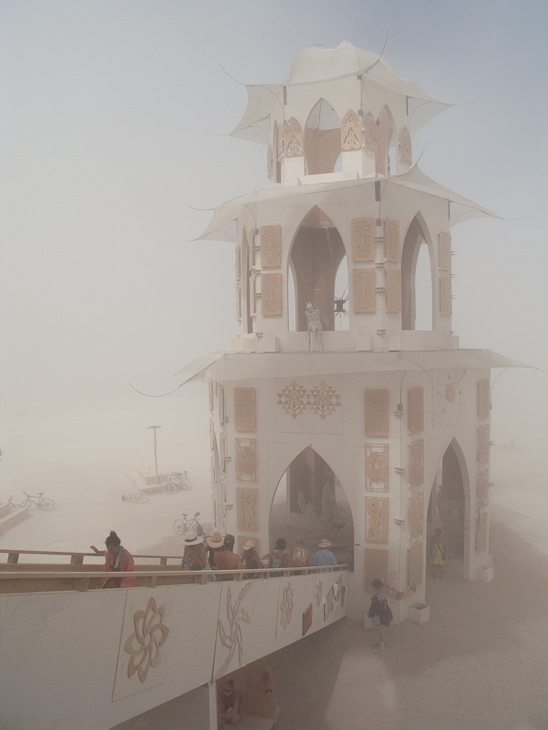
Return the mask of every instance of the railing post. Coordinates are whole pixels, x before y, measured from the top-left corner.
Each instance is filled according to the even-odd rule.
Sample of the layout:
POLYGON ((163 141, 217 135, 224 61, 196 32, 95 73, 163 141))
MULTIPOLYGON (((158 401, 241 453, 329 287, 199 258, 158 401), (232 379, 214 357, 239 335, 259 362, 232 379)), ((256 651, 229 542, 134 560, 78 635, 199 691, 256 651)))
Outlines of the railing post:
POLYGON ((163 556, 165 557, 161 557, 160 564, 161 565, 167 565, 167 557, 163 556))
POLYGON ((11 552, 8 554, 8 558, 7 563, 10 564, 17 564, 18 562, 19 553, 17 552, 11 552))
POLYGON ((82 592, 86 592, 89 588, 90 579, 88 578, 84 578, 80 579, 77 579, 77 590, 82 592))
POLYGON ((73 554, 71 555, 70 564, 73 565, 82 565, 83 563, 83 555, 79 555, 73 554))

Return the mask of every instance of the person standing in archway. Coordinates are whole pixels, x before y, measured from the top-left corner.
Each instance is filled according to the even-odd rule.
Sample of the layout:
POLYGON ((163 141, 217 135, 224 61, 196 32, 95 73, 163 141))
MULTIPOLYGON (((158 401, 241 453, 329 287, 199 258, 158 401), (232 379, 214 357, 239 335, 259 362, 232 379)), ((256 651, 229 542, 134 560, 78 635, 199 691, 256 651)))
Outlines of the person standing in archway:
POLYGON ((441 528, 436 528, 434 537, 431 539, 430 548, 430 561, 434 569, 434 579, 443 579, 444 567, 446 560, 446 552, 444 543, 441 534, 441 528))

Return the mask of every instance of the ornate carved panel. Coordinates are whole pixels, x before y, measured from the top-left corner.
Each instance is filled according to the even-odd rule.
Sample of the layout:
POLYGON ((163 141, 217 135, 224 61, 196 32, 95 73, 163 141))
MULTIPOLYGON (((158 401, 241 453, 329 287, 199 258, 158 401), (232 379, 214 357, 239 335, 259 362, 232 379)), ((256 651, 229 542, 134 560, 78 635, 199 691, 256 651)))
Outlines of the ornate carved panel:
POLYGON ((439 247, 438 251, 439 259, 439 268, 446 271, 451 271, 451 235, 447 232, 441 232, 439 235, 439 247))
POLYGON ((401 273, 399 269, 387 269, 386 274, 386 313, 397 313, 401 312, 401 273))
POLYGON ((477 429, 478 441, 478 464, 487 464, 489 461, 489 440, 490 436, 489 425, 487 424, 481 426, 477 429))
POLYGON ((358 115, 352 110, 348 110, 343 119, 341 125, 341 146, 343 150, 360 149, 361 147, 361 128, 358 115))
POLYGON ((261 276, 261 283, 262 313, 264 317, 281 316, 283 312, 282 295, 282 273, 263 274, 261 276))
POLYGON ((368 112, 365 117, 364 122, 364 145, 366 154, 370 157, 375 157, 378 149, 378 128, 371 112, 368 112))
POLYGON ((479 516, 476 521, 476 552, 482 552, 487 550, 488 542, 488 512, 482 512, 479 516))
POLYGON ((452 314, 452 297, 451 278, 448 276, 442 276, 439 280, 440 303, 439 304, 440 315, 449 316, 452 314))
POLYGON ((364 554, 365 562, 365 585, 366 591, 371 592, 371 582, 376 579, 380 579, 385 583, 387 582, 388 572, 388 550, 384 549, 365 548, 364 554))
POLYGON ((389 389, 365 389, 365 432, 367 436, 379 436, 384 437, 389 435, 389 389))
POLYGON ((412 165, 412 146, 411 137, 409 131, 407 127, 403 127, 400 133, 399 140, 399 158, 401 163, 405 165, 412 165))
POLYGON ((302 128, 299 122, 292 116, 288 121, 284 128, 283 136, 284 150, 286 157, 295 157, 302 156, 303 152, 302 137, 302 128))
POLYGON ((335 388, 322 381, 317 385, 313 386, 309 389, 308 402, 308 408, 313 414, 318 416, 323 420, 328 416, 333 415, 337 409, 341 407, 341 394, 336 392, 335 388))
POLYGON ((254 482, 257 480, 256 447, 257 442, 256 439, 235 438, 235 445, 236 480, 240 481, 247 481, 254 482))
POLYGON ((237 537, 236 548, 235 552, 239 555, 243 554, 243 549, 246 542, 251 541, 259 554, 260 554, 259 547, 259 539, 255 537, 252 537, 248 535, 238 535, 237 537))
POLYGON ((408 429, 411 434, 416 434, 424 431, 424 390, 422 386, 409 388, 409 400, 408 429))
POLYGON ((366 531, 365 538, 366 542, 388 544, 389 530, 389 498, 380 498, 366 497, 366 531))
POLYGON ((365 487, 366 491, 374 491, 389 492, 389 444, 365 444, 365 487))
POLYGON ((422 491, 411 494, 409 506, 409 536, 411 540, 422 537, 424 529, 424 493, 422 491))
POLYGON ((466 416, 466 369, 439 369, 437 373, 436 379, 432 381, 432 428, 438 428, 462 422, 466 416))
POLYGON ((419 486, 423 484, 424 480, 424 442, 423 439, 411 442, 409 446, 410 452, 409 477, 409 483, 411 487, 419 486))
POLYGON ((254 432, 256 429, 256 389, 251 387, 234 387, 234 416, 235 430, 239 432, 254 432))
POLYGON ((374 313, 376 310, 376 274, 375 269, 353 269, 353 301, 355 313, 374 313))
POLYGON ((423 543, 419 542, 411 546, 408 551, 408 586, 417 586, 423 583, 423 543))
POLYGON ((261 268, 272 268, 281 267, 282 259, 281 225, 271 225, 269 226, 261 226, 260 230, 261 252, 261 268))
POLYGON ((352 242, 353 262, 374 261, 375 255, 375 219, 372 217, 364 218, 353 218, 351 223, 352 227, 352 242))
POLYGON ((385 219, 385 242, 386 260, 389 262, 400 263, 400 242, 399 221, 392 219, 385 219))
POLYGON ((489 494, 488 473, 488 469, 478 470, 477 477, 477 507, 481 508, 483 507, 487 507, 489 494))
POLYGON ((247 532, 258 532, 258 490, 254 488, 249 488, 237 487, 237 521, 238 529, 247 532))
POLYGON ((478 419, 483 420, 488 418, 490 414, 490 383, 489 379, 483 379, 478 381, 477 400, 477 415, 478 419))

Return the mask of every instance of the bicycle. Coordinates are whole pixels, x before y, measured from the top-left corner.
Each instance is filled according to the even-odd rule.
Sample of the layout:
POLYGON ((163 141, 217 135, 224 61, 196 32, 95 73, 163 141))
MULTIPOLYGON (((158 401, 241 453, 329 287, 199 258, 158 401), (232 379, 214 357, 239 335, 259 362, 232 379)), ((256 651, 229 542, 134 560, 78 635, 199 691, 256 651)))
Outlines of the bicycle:
POLYGON ((53 500, 42 496, 43 492, 38 493, 38 495, 31 495, 22 490, 26 497, 21 504, 12 503, 12 497, 9 498, 9 503, 11 507, 16 508, 29 509, 34 504, 40 509, 50 511, 55 508, 55 504, 53 500))
POLYGON ((198 528, 203 529, 201 525, 198 520, 198 517, 201 513, 197 511, 192 519, 188 519, 187 513, 182 513, 182 519, 178 518, 173 524, 173 529, 176 535, 183 536, 192 529, 198 532, 198 528))
POLYGON ((148 501, 147 495, 141 492, 131 493, 122 495, 122 502, 130 502, 143 503, 148 501))
POLYGON ((186 491, 193 489, 193 485, 188 477, 187 471, 181 472, 169 472, 167 481, 163 485, 164 493, 171 494, 181 490, 186 491))

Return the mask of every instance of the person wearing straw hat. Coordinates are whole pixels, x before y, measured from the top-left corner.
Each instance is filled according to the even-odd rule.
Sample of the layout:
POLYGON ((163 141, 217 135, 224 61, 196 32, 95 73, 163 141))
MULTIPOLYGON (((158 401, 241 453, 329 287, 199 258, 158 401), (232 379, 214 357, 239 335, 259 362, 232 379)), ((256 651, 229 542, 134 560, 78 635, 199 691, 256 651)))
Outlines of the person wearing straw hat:
MULTIPOLYGON (((324 538, 319 542, 319 550, 315 553, 313 561, 313 566, 337 566, 337 561, 335 555, 329 548, 331 547, 331 543, 328 539, 324 538)), ((327 572, 323 570, 319 572, 327 572)))
MULTIPOLYGON (((209 567, 212 571, 216 570, 214 559, 216 553, 222 548, 224 539, 222 535, 217 530, 211 535, 206 536, 206 542, 208 555, 207 560, 209 567)), ((216 575, 208 575, 208 582, 218 582, 218 576, 216 575)))
MULTIPOLYGON (((261 568, 260 558, 252 540, 248 540, 244 545, 242 554, 240 557, 240 568, 245 567, 246 570, 257 570, 261 568)), ((244 579, 255 579, 259 577, 259 573, 248 573, 244 575, 244 579)))
POLYGON ((186 532, 184 539, 184 555, 182 567, 183 570, 187 570, 196 571, 205 569, 206 561, 206 554, 202 539, 195 531, 186 532))

